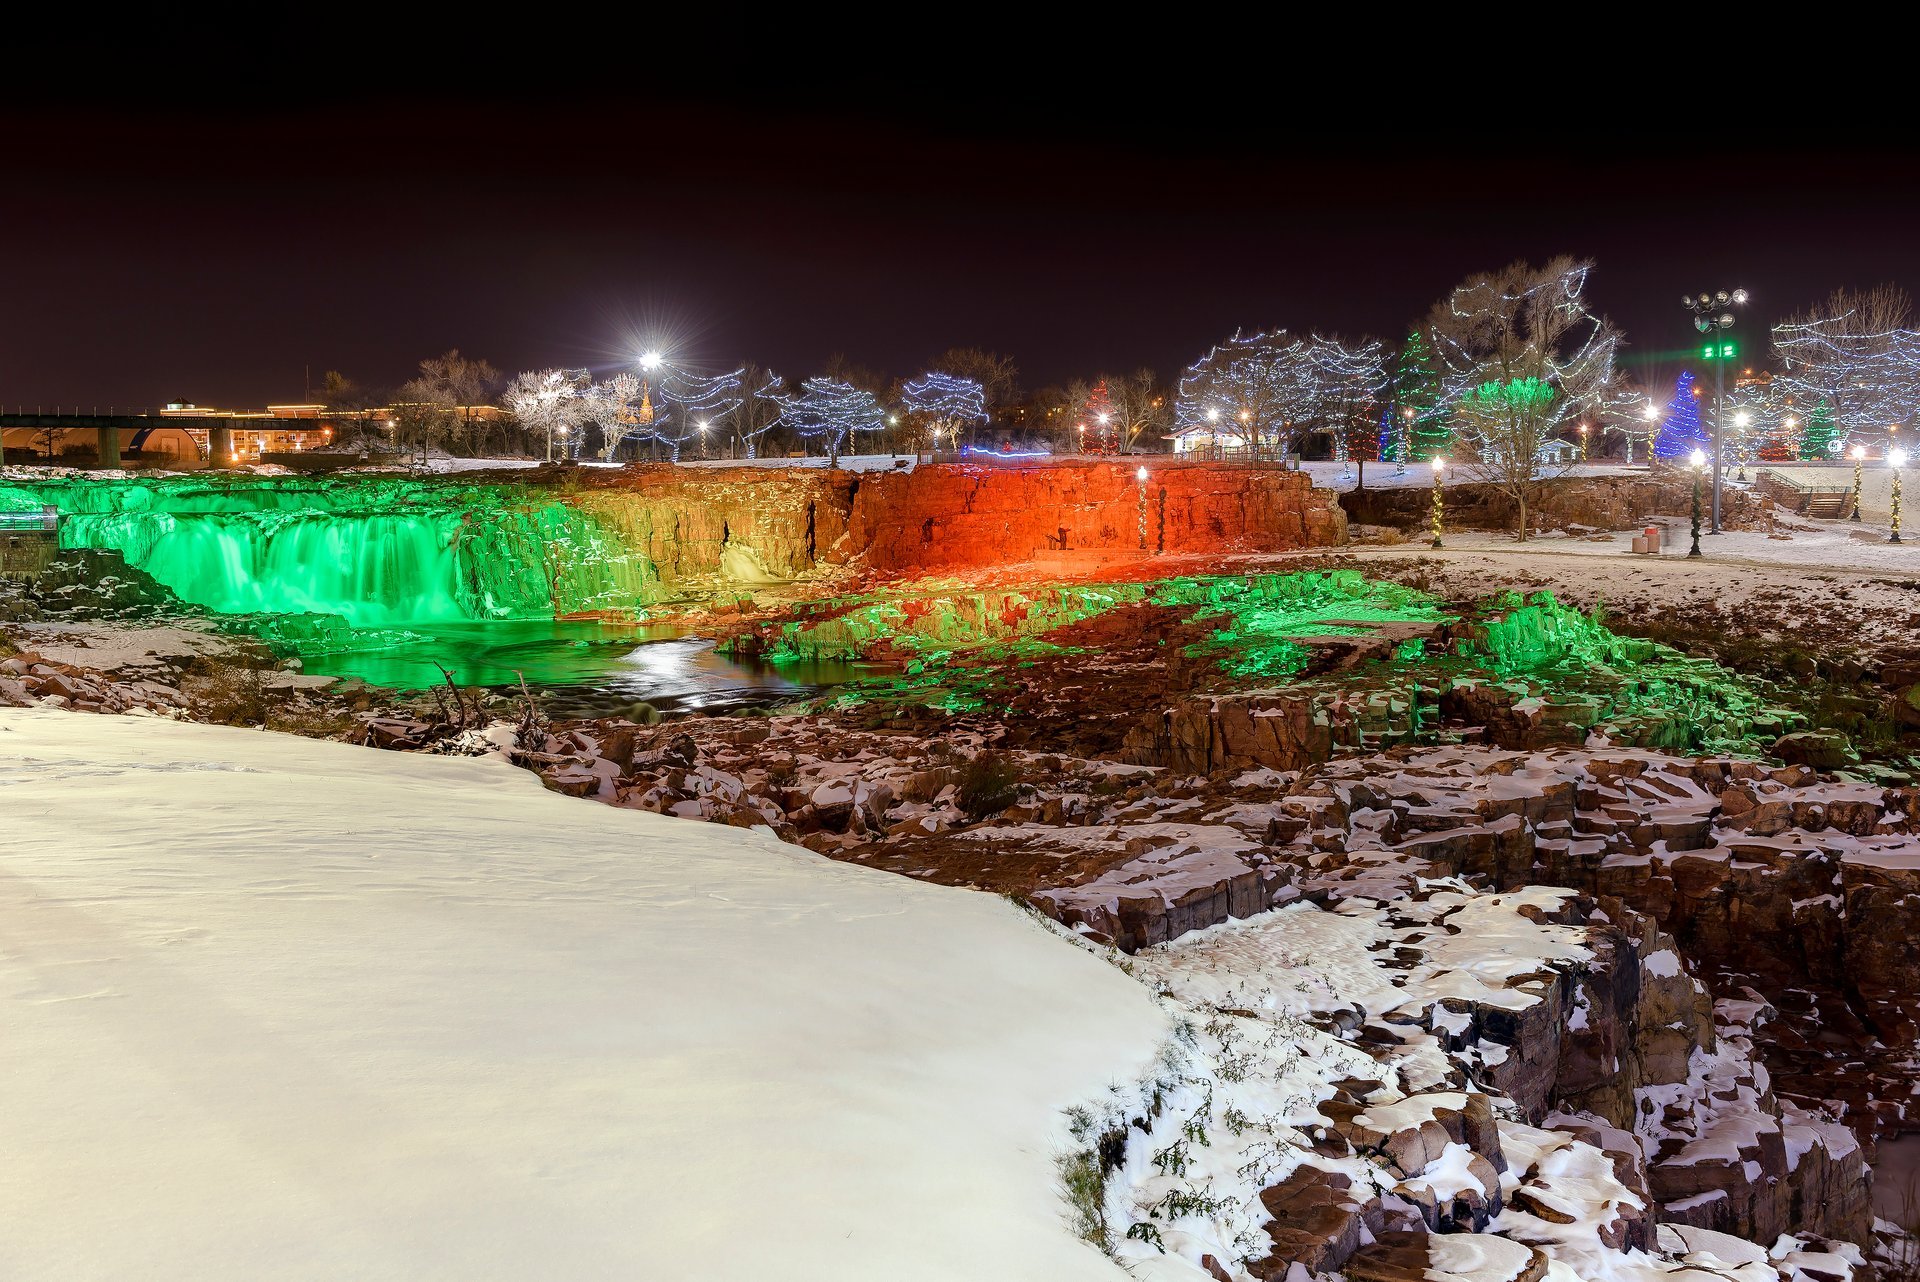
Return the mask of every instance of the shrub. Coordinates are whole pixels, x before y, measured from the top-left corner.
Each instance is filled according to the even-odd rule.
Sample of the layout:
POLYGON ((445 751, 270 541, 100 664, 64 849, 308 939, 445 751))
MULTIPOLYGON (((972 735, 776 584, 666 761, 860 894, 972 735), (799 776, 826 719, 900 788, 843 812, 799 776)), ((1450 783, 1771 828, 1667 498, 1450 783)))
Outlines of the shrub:
POLYGON ((1019 794, 1019 781, 1017 771, 1012 761, 1003 754, 983 752, 974 757, 960 772, 958 794, 959 807, 970 819, 979 820, 1003 811, 1014 803, 1019 794))

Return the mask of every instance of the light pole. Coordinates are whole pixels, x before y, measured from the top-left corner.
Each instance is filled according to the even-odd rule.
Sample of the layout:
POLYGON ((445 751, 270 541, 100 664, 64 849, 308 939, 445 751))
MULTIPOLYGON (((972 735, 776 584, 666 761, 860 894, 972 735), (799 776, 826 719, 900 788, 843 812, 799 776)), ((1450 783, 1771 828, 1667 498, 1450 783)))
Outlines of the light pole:
MULTIPOLYGON (((1642 415, 1648 424, 1646 438, 1647 465, 1651 471, 1655 459, 1655 443, 1660 419, 1662 415, 1661 410, 1650 400, 1642 415)), ((1628 434, 1628 463, 1632 464, 1632 435, 1628 434)))
POLYGON ((1411 449, 1411 438, 1416 412, 1412 407, 1407 407, 1402 410, 1404 424, 1396 450, 1396 475, 1404 475, 1406 461, 1411 449))
MULTIPOLYGON (((1713 365, 1716 376, 1713 431, 1712 534, 1720 534, 1723 444, 1722 421, 1724 417, 1724 364, 1737 356, 1737 346, 1730 340, 1716 340, 1705 344, 1702 357, 1713 365)), ((1744 305, 1748 300, 1748 293, 1743 289, 1684 297, 1684 306, 1694 314, 1694 325, 1699 332, 1710 337, 1731 330, 1736 321, 1730 307, 1744 305)))
POLYGON ((1852 504, 1850 519, 1855 522, 1861 521, 1862 472, 1866 451, 1864 445, 1855 444, 1849 452, 1854 464, 1852 504))
POLYGON ((1692 451, 1690 458, 1693 473, 1692 492, 1692 503, 1691 548, 1687 555, 1691 558, 1698 558, 1703 556, 1700 544, 1701 528, 1701 474, 1706 460, 1703 451, 1697 448, 1692 451))
POLYGON ((1743 483, 1747 480, 1745 468, 1746 455, 1744 448, 1747 437, 1747 430, 1751 422, 1751 415, 1745 410, 1735 412, 1733 420, 1738 432, 1740 439, 1736 444, 1736 457, 1738 461, 1737 479, 1743 483))
POLYGON ((1589 425, 1583 421, 1578 428, 1580 439, 1580 459, 1583 464, 1588 460, 1588 443, 1589 425))
POLYGON ((1437 549, 1443 547, 1444 500, 1443 496, 1445 459, 1437 455, 1431 460, 1434 480, 1431 514, 1431 527, 1432 531, 1431 546, 1437 549))
POLYGON ((1906 451, 1895 448, 1888 453, 1888 462, 1892 469, 1891 530, 1889 542, 1897 544, 1902 542, 1900 529, 1901 523, 1901 491, 1902 471, 1907 458, 1906 451))

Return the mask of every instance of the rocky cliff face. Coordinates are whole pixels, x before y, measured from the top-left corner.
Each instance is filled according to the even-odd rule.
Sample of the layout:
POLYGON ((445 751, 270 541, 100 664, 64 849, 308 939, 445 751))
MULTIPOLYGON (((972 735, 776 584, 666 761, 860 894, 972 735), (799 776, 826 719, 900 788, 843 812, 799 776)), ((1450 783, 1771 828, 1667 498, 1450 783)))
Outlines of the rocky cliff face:
POLYGON ((868 474, 812 469, 646 467, 582 476, 585 487, 571 498, 649 558, 665 582, 722 574, 741 580, 791 578, 822 566, 859 565, 886 571, 945 570, 1037 562, 1065 568, 1088 568, 1161 554, 1284 550, 1342 544, 1347 520, 1329 491, 1315 491, 1305 474, 1278 469, 1178 463, 1158 457, 1120 462, 1064 462, 1041 465, 937 465, 868 474))

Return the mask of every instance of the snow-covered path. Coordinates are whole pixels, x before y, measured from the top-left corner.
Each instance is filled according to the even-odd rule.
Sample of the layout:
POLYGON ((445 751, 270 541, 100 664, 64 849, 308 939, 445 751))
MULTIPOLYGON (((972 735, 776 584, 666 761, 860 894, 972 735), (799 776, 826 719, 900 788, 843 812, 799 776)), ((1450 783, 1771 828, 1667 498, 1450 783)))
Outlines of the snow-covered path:
POLYGON ((44 710, 0 710, 0 1278, 58 1279, 1118 1278, 1118 1268, 1067 1231, 1052 1164, 1061 1108, 1138 1073, 1164 1036, 1164 1019, 1138 984, 991 898, 834 863, 760 835, 567 800, 505 763, 392 754, 254 732, 44 710))

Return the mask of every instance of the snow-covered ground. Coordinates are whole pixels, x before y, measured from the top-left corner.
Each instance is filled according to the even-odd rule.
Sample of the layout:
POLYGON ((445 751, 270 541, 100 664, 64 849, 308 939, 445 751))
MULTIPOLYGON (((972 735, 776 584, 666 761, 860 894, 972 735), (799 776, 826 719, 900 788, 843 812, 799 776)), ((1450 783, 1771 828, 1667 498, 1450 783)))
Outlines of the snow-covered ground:
POLYGON ((0 711, 0 1227, 0 1275, 8 1279, 459 1278, 1108 1279, 1117 1267, 1068 1230, 1055 1167, 1065 1106, 1143 1071, 1168 1029, 1144 987, 996 899, 830 862, 755 833, 578 803, 500 761, 394 754, 242 730, 34 709, 0 711))
MULTIPOLYGON (((1364 485, 1370 489, 1406 488, 1432 488, 1434 471, 1428 463, 1409 463, 1400 471, 1391 463, 1367 462, 1364 467, 1364 485)), ((1315 487, 1341 491, 1355 490, 1361 479, 1359 464, 1328 461, 1305 461, 1299 469, 1310 476, 1315 487)), ((1550 473, 1555 477, 1646 476, 1646 467, 1609 463, 1583 463, 1550 473)), ((1444 480, 1450 485, 1477 481, 1483 479, 1471 469, 1458 466, 1448 466, 1444 480)))
MULTIPOLYGON (((1801 528, 1781 530, 1782 538, 1756 531, 1724 530, 1720 535, 1701 534, 1702 556, 1708 564, 1776 565, 1805 569, 1834 569, 1866 573, 1920 575, 1920 536, 1896 545, 1887 541, 1887 529, 1841 522, 1796 522, 1801 528)), ((1612 533, 1605 538, 1545 535, 1519 545, 1510 535, 1496 532, 1448 531, 1443 538, 1447 548, 1434 554, 1444 556, 1450 551, 1509 554, 1522 556, 1546 554, 1615 557, 1641 562, 1651 558, 1632 554, 1633 531, 1612 533)), ((1692 541, 1688 520, 1661 517, 1647 523, 1664 527, 1661 561, 1685 560, 1692 541)))

